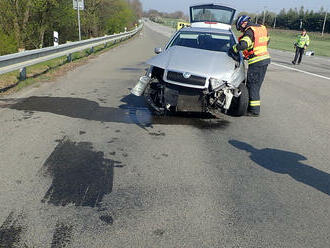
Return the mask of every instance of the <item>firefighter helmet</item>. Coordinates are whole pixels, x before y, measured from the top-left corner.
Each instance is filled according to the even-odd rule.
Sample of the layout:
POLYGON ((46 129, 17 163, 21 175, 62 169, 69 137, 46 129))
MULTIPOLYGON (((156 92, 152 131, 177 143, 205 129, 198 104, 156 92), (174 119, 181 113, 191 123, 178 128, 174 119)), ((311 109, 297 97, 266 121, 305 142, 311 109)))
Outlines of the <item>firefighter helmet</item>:
POLYGON ((242 28, 242 24, 245 22, 250 22, 251 20, 251 18, 250 17, 246 15, 241 15, 243 16, 239 16, 236 22, 236 28, 239 32, 242 28))

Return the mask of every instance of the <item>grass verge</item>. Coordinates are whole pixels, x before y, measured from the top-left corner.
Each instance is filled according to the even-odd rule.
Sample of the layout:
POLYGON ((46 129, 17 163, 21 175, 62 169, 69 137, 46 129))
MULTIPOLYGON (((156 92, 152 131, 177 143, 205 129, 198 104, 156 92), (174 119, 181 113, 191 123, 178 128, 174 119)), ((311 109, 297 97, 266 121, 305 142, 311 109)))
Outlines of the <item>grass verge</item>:
MULTIPOLYGON (((105 49, 103 44, 94 48, 94 52, 90 54, 90 49, 78 52, 72 54, 72 62, 67 62, 66 56, 61 57, 31 66, 27 67, 27 79, 23 81, 19 81, 19 70, 4 74, 0 75, 0 90, 9 87, 13 86, 13 87, 0 93, 0 95, 5 95, 13 93, 18 91, 27 86, 40 82, 47 82, 52 81, 56 78, 63 75, 69 71, 71 71, 75 68, 88 62, 88 60, 115 47, 121 45, 128 40, 122 41, 124 42, 110 43, 105 49)), ((135 36, 130 39, 134 39, 135 36)))
MULTIPOLYGON (((296 41, 297 36, 301 31, 276 29, 268 28, 269 34, 271 39, 270 41, 269 48, 281 50, 286 51, 290 51, 295 52, 294 44, 296 41)), ((311 42, 307 50, 314 51, 316 56, 323 56, 330 57, 330 34, 326 32, 322 38, 321 33, 317 32, 308 32, 311 42)), ((177 22, 184 20, 166 18, 162 18, 163 23, 160 24, 171 27, 176 29, 177 22)), ((232 29, 237 37, 241 36, 241 34, 233 25, 232 29)))
POLYGON ((169 27, 174 28, 176 29, 177 27, 177 23, 180 22, 187 22, 187 21, 180 19, 163 18, 162 18, 163 23, 162 24, 169 27))
MULTIPOLYGON (((269 48, 276 49, 286 51, 290 51, 295 52, 294 44, 296 41, 297 35, 301 32, 290 30, 272 29, 268 29, 270 37, 270 41, 269 48)), ((326 34, 322 37, 320 33, 312 32, 308 32, 311 42, 308 50, 314 51, 316 56, 325 56, 330 57, 330 34, 326 34)), ((237 37, 238 37, 242 34, 237 31, 234 27, 233 29, 237 37)))

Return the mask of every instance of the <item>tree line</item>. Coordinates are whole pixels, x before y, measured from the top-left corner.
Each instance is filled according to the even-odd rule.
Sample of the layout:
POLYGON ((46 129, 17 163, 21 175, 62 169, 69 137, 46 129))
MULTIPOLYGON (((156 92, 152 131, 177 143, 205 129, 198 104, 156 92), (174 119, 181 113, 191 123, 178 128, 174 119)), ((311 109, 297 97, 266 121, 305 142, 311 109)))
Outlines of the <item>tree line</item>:
MULTIPOLYGON (((77 41, 79 38, 78 30, 77 11, 73 9, 73 0, 0 0, 0 55, 14 53, 20 50, 27 50, 45 47, 53 45, 53 31, 59 32, 59 42, 62 44, 71 41, 77 41)), ((81 30, 83 39, 94 37, 99 37, 108 34, 123 32, 125 28, 131 29, 137 24, 143 13, 142 5, 139 0, 84 0, 86 10, 80 11, 81 17, 81 30)))
MULTIPOLYGON (((258 14, 254 13, 241 12, 239 15, 246 14, 250 16, 255 21, 259 23, 264 23, 266 26, 271 27, 294 30, 300 30, 302 27, 309 31, 320 32, 322 31, 324 21, 326 12, 323 7, 318 11, 309 10, 305 10, 303 6, 302 7, 293 9, 291 8, 288 10, 282 9, 278 14, 270 11, 266 11, 258 14)), ((330 16, 328 12, 324 33, 325 32, 330 33, 330 16)))
POLYGON ((148 18, 152 20, 164 18, 178 19, 185 20, 189 20, 189 18, 183 13, 185 12, 180 11, 176 11, 172 13, 162 12, 152 9, 150 9, 150 10, 143 13, 143 16, 148 18))

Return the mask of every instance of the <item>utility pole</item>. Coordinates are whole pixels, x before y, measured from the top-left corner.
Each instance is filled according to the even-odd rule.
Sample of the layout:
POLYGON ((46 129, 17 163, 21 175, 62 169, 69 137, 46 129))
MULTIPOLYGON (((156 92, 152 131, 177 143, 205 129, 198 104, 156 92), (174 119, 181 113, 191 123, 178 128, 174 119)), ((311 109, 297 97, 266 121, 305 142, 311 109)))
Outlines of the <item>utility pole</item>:
POLYGON ((276 28, 276 24, 277 14, 275 17, 273 28, 275 29, 276 28))
POLYGON ((84 10, 84 0, 73 0, 73 8, 77 10, 78 20, 78 25, 79 37, 79 41, 81 41, 81 29, 80 14, 80 10, 84 10))
POLYGON ((81 41, 81 31, 80 16, 80 9, 79 2, 77 2, 77 8, 78 18, 78 22, 79 36, 79 41, 81 41))
POLYGON ((302 29, 303 24, 303 20, 301 18, 300 20, 300 29, 302 29))
POLYGON ((323 37, 326 23, 327 17, 327 9, 326 11, 324 21, 322 31, 322 37, 323 37))
POLYGON ((263 16, 263 23, 262 23, 264 26, 265 22, 265 18, 266 6, 264 7, 263 16))

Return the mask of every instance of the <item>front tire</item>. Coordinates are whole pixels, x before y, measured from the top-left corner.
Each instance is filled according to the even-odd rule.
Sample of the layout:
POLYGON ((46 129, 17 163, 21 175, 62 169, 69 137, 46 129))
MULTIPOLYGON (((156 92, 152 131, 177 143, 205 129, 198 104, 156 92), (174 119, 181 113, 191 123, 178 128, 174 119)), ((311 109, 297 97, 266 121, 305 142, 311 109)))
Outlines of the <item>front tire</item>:
POLYGON ((165 115, 165 109, 162 105, 162 101, 163 101, 161 92, 162 90, 159 83, 156 81, 152 82, 147 86, 147 87, 144 93, 144 96, 146 101, 149 106, 149 107, 153 113, 154 114, 160 116, 165 115))
POLYGON ((231 105, 228 112, 229 112, 230 115, 237 116, 242 116, 246 114, 248 108, 249 100, 249 95, 248 90, 245 84, 243 83, 241 83, 238 87, 241 93, 242 94, 238 97, 234 97, 232 101, 231 105))

